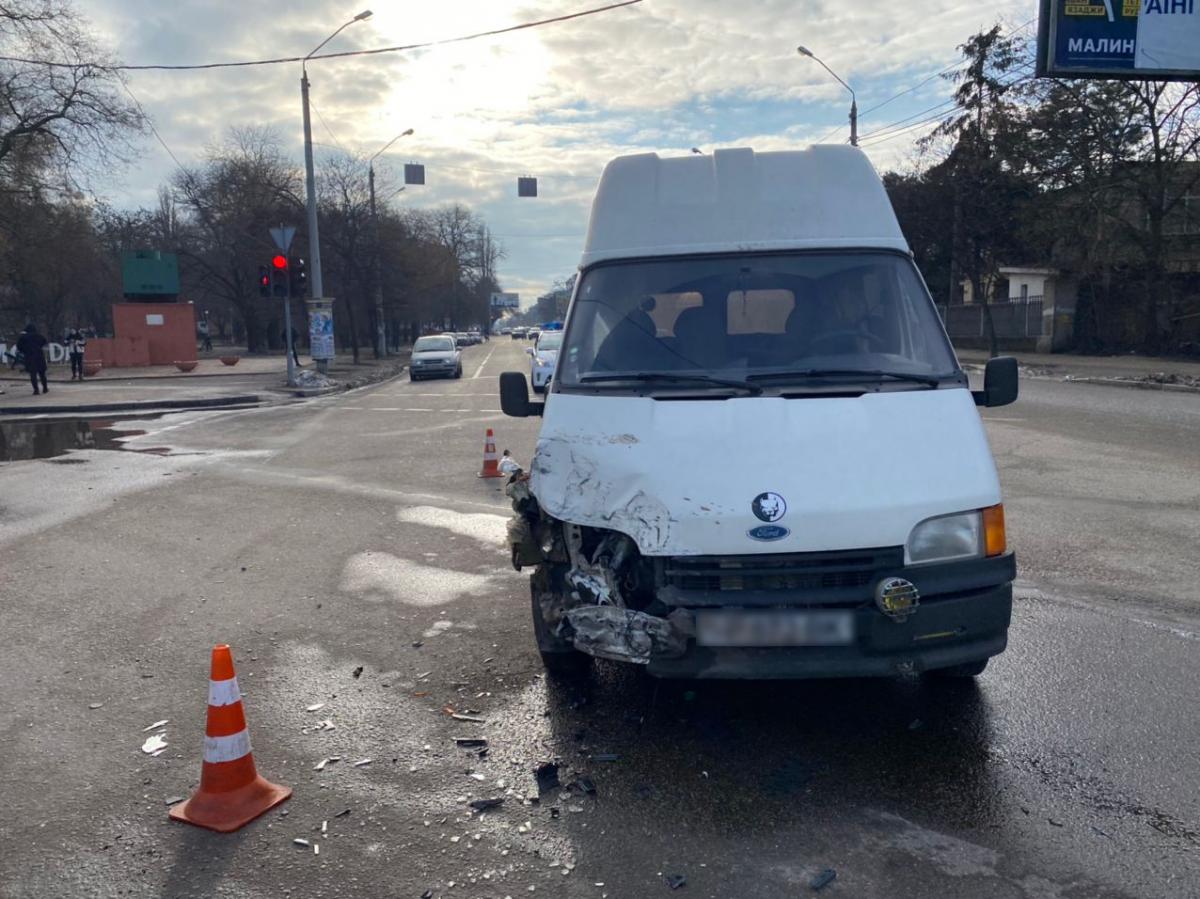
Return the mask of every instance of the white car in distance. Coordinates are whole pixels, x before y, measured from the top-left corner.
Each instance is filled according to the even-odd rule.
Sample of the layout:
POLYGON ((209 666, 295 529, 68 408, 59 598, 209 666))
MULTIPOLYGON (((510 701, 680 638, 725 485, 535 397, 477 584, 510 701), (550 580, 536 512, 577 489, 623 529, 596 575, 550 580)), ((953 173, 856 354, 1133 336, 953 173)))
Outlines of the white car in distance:
POLYGON ((534 392, 540 393, 545 391, 552 377, 563 338, 563 332, 559 330, 541 331, 534 346, 525 351, 531 356, 531 373, 530 378, 534 392))

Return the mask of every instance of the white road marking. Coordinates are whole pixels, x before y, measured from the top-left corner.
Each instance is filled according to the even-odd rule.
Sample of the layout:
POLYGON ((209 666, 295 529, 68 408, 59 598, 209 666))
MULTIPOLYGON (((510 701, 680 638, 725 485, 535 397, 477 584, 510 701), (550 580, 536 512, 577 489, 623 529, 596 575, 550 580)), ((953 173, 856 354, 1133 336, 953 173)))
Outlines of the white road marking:
POLYGON ((476 380, 480 378, 484 368, 497 348, 495 343, 491 348, 476 372, 472 377, 472 380, 476 380))
POLYGON ((370 407, 369 411, 382 412, 391 412, 402 411, 397 407, 370 407))

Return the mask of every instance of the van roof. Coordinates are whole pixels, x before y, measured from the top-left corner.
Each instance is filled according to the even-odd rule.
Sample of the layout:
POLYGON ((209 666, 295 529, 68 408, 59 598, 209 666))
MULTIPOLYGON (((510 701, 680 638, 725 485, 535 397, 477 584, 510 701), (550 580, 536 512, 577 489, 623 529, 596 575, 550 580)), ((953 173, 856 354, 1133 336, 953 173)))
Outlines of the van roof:
POLYGON ((847 145, 816 145, 801 151, 759 152, 749 148, 716 150, 710 155, 662 158, 653 153, 616 157, 605 167, 594 199, 581 268, 606 260, 705 253, 828 248, 883 248, 910 252, 881 181, 863 151, 847 145))

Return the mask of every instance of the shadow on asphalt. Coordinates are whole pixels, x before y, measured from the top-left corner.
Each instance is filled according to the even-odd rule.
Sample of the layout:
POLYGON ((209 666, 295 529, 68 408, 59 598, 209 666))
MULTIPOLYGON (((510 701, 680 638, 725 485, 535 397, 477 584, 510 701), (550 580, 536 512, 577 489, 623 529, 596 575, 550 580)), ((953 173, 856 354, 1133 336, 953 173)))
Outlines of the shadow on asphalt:
POLYGON ((618 665, 599 664, 588 678, 572 682, 549 681, 547 689, 553 744, 562 757, 603 782, 608 802, 655 805, 654 814, 686 814, 691 823, 721 830, 775 826, 796 809, 826 806, 832 815, 852 804, 925 817, 935 813, 942 822, 967 827, 987 826, 1002 819, 996 761, 990 748, 993 718, 985 682, 929 678, 792 681, 658 681, 618 665), (605 753, 618 755, 616 761, 597 761, 605 753))

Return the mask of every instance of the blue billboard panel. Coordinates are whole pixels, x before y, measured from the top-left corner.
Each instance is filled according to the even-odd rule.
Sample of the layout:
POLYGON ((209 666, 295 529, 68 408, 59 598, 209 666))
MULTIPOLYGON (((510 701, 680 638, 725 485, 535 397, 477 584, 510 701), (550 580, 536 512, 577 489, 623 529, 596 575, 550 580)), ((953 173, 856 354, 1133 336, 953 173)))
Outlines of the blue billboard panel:
POLYGON ((1042 0, 1038 48, 1038 74, 1059 77, 1125 78, 1160 80, 1200 80, 1200 13, 1198 0, 1042 0))

